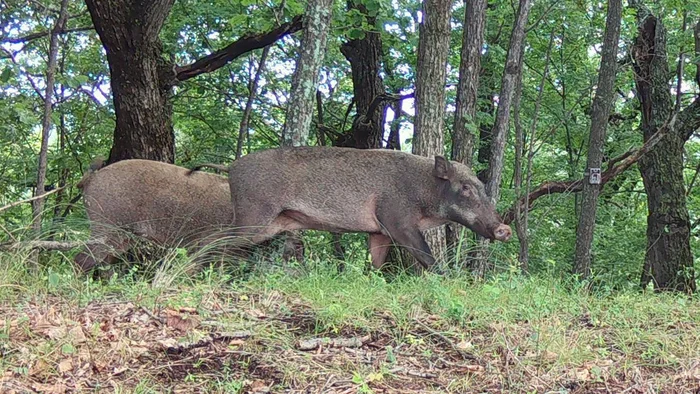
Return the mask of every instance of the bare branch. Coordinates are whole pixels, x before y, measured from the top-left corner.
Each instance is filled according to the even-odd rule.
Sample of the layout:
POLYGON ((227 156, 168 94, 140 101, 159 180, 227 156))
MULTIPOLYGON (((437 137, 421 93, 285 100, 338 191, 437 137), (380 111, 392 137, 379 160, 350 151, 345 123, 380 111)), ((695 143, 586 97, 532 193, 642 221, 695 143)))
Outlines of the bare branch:
POLYGON ((39 195, 26 199, 14 202, 9 204, 2 207, 0 207, 0 212, 1 212, 19 205, 30 202, 40 199, 44 198, 61 190, 65 188, 67 186, 63 186, 50 191, 41 195, 39 195))
MULTIPOLYGON (((617 158, 611 159, 611 162, 620 162, 617 165, 610 167, 602 173, 601 188, 609 181, 626 170, 640 159, 647 153, 665 136, 667 132, 674 130, 676 122, 676 115, 670 121, 666 123, 652 136, 648 140, 644 145, 631 153, 627 152, 620 156, 625 159, 617 158)), ((549 181, 544 183, 528 194, 527 199, 523 198, 519 199, 516 203, 523 207, 527 203, 529 209, 532 209, 532 203, 541 196, 560 193, 579 192, 583 190, 583 178, 575 181, 549 181)), ((509 224, 514 220, 517 205, 513 205, 503 216, 505 224, 509 224)))
POLYGON ((184 81, 197 76, 201 74, 211 72, 220 68, 247 52, 268 46, 286 35, 295 33, 303 28, 302 20, 302 16, 296 16, 292 21, 284 24, 275 29, 265 33, 254 35, 248 35, 243 37, 224 48, 198 60, 191 64, 184 66, 180 66, 176 68, 176 77, 178 81, 184 81))
MULTIPOLYGON (((29 34, 24 36, 11 38, 5 38, 0 41, 0 43, 9 43, 11 44, 24 43, 48 36, 52 32, 48 31, 38 32, 29 34)), ((87 27, 82 27, 67 29, 62 29, 55 33, 60 34, 67 34, 77 32, 91 31, 95 28, 91 26, 85 26, 87 27)))

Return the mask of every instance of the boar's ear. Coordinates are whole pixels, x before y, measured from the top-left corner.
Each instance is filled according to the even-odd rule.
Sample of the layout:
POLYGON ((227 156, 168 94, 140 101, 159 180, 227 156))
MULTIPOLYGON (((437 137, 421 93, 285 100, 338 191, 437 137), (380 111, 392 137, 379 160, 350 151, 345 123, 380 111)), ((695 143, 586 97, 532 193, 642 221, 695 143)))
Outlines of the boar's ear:
POLYGON ((452 164, 442 156, 435 156, 435 165, 433 173, 435 177, 446 180, 452 177, 454 170, 452 164))

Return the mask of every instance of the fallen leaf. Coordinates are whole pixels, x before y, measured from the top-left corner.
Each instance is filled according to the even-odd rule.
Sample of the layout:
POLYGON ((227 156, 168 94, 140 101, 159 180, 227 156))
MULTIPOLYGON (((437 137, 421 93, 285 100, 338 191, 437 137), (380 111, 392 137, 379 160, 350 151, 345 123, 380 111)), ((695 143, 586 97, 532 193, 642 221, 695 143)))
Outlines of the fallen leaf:
POLYGON ((245 343, 245 341, 240 339, 234 339, 229 342, 229 346, 232 347, 241 345, 245 343))
POLYGON ((58 366, 58 370, 62 373, 70 372, 73 368, 72 359, 68 358, 60 362, 58 366))
POLYGON ((171 348, 177 347, 178 346, 178 342, 176 339, 172 338, 163 338, 165 339, 158 340, 158 343, 166 349, 171 348))
POLYGON ((472 343, 468 341, 462 341, 458 343, 457 342, 456 347, 459 349, 465 351, 470 351, 474 349, 474 347, 472 343))
POLYGON ((581 382, 585 382, 589 381, 591 377, 590 372, 588 369, 584 368, 576 368, 578 369, 574 370, 574 374, 576 379, 581 382))
POLYGON ((112 375, 114 376, 119 375, 128 370, 128 367, 124 366, 120 367, 115 367, 113 372, 112 375))
POLYGON ((484 372, 485 370, 485 368, 483 366, 479 365, 464 365, 463 368, 468 371, 477 373, 484 372))
POLYGON ((180 312, 193 313, 197 313, 197 310, 195 308, 189 307, 180 307, 179 310, 180 312))
POLYGON ((49 370, 50 366, 42 359, 38 359, 31 367, 29 370, 29 375, 32 376, 43 376, 49 370))
POLYGON ((167 316, 166 323, 168 327, 184 332, 188 331, 198 326, 200 322, 198 318, 194 316, 182 315, 175 312, 166 311, 167 316))
POLYGON ((557 353, 547 350, 542 354, 543 359, 547 360, 548 361, 554 361, 558 360, 559 356, 557 353))
POLYGON ((260 393, 266 393, 270 391, 270 388, 266 385, 264 381, 260 380, 257 380, 252 383, 251 387, 251 391, 253 392, 260 393))
POLYGON ((45 328, 45 330, 44 331, 48 337, 52 339, 59 339, 65 337, 67 332, 66 328, 62 326, 52 326, 45 328))
POLYGON ((35 390, 42 393, 55 394, 61 394, 65 393, 67 389, 65 385, 61 383, 53 384, 49 384, 35 383, 31 386, 35 390))
POLYGON ((68 334, 72 339, 74 343, 81 343, 85 342, 87 338, 86 337, 81 326, 78 325, 74 327, 68 332, 68 334))
POLYGON ((265 313, 260 310, 256 308, 251 308, 253 309, 247 310, 248 314, 255 318, 262 319, 266 318, 267 317, 265 313))

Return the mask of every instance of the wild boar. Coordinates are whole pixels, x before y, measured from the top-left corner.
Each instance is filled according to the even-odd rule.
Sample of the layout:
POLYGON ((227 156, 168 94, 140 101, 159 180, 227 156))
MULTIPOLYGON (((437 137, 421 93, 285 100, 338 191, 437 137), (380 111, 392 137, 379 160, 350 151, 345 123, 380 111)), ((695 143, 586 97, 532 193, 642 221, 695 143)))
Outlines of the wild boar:
POLYGON ((200 248, 216 239, 232 223, 232 208, 228 182, 226 177, 201 172, 189 175, 188 169, 157 161, 132 159, 120 161, 102 168, 101 162, 95 162, 77 186, 82 189, 84 203, 90 223, 92 238, 104 238, 104 245, 91 246, 75 257, 75 262, 82 270, 86 271, 103 262, 109 263, 129 248, 130 240, 127 233, 136 234, 164 246, 182 245, 200 248))
POLYGON ((450 221, 461 223, 485 238, 506 241, 511 237, 511 228, 504 223, 486 194, 484 185, 467 166, 438 156, 429 158, 396 151, 376 149, 365 150, 333 147, 298 147, 265 150, 247 155, 233 162, 229 169, 229 183, 233 208, 233 235, 243 237, 252 244, 258 244, 283 231, 311 229, 339 232, 369 232, 369 246, 373 266, 379 268, 384 264, 389 247, 395 243, 408 249, 425 268, 433 267, 435 260, 422 232, 450 221))

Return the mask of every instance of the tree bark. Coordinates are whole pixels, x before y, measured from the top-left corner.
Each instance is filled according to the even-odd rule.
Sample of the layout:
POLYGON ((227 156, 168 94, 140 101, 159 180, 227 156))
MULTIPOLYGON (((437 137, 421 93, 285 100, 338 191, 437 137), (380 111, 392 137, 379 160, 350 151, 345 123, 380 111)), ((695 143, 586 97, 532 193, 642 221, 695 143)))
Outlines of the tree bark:
POLYGON ((473 130, 476 130, 476 115, 481 57, 481 51, 483 47, 487 0, 466 0, 461 56, 454 122, 454 127, 452 137, 452 160, 461 162, 471 167, 474 145, 474 139, 473 130))
POLYGON ((147 2, 132 0, 85 0, 95 28, 107 53, 116 121, 113 144, 108 161, 110 163, 125 159, 138 158, 169 162, 173 162, 175 155, 174 133, 172 122, 172 109, 169 97, 173 85, 201 74, 215 71, 247 52, 267 46, 284 36, 295 32, 302 28, 300 16, 267 32, 254 35, 246 35, 226 47, 185 66, 176 66, 165 61, 162 56, 162 47, 159 37, 159 33, 172 7, 174 0, 156 0, 147 2))
MULTIPOLYGON (((47 158, 50 130, 51 132, 51 118, 53 106, 54 87, 59 45, 58 36, 65 27, 68 13, 67 7, 68 1, 62 0, 59 14, 50 36, 48 60, 46 71, 46 84, 44 96, 44 104, 42 126, 41 143, 38 161, 37 181, 34 196, 40 196, 44 194, 47 168, 47 158)), ((40 236, 42 225, 42 215, 44 207, 45 198, 37 198, 32 202, 33 220, 33 228, 37 236, 40 236)), ((34 263, 34 268, 38 268, 37 256, 31 259, 34 263)))
POLYGON ((172 120, 172 109, 168 99, 171 84, 163 83, 164 76, 168 71, 174 75, 173 66, 165 64, 161 57, 162 51, 159 34, 163 24, 175 0, 157 0, 146 2, 131 0, 85 0, 97 32, 106 51, 110 69, 111 82, 116 120, 113 145, 108 159, 110 163, 125 159, 140 158, 174 163, 175 150, 172 120))
MULTIPOLYGON (((532 1, 528 0, 520 0, 518 11, 516 15, 516 22, 511 35, 508 53, 502 80, 501 89, 495 123, 491 134, 489 165, 486 175, 486 192, 494 205, 499 199, 501 181, 503 169, 503 160, 509 125, 511 107, 513 95, 522 66, 522 48, 526 34, 525 30, 532 1)), ((482 278, 489 266, 484 252, 489 242, 484 239, 480 239, 477 259, 476 274, 482 278)))
MULTIPOLYGON (((602 163, 607 124, 614 102, 615 94, 614 90, 617 66, 617 54, 622 12, 622 0, 609 0, 602 52, 598 83, 592 106, 591 127, 589 138, 587 165, 588 172, 593 168, 600 170, 602 163)), ((577 231, 574 267, 574 273, 579 274, 581 278, 586 278, 590 275, 591 257, 591 252, 598 199, 602 184, 592 184, 590 174, 587 182, 584 182, 583 187, 581 210, 577 231)))
POLYGON ((282 146, 303 146, 308 145, 309 131, 313 116, 314 104, 314 95, 317 89, 319 72, 324 58, 328 33, 332 14, 332 0, 310 0, 307 4, 305 15, 305 27, 300 46, 300 51, 292 81, 291 94, 287 109, 285 124, 282 136, 282 146))
MULTIPOLYGON (((470 167, 472 163, 474 146, 474 135, 473 131, 478 129, 476 119, 476 113, 478 98, 479 76, 481 68, 481 53, 483 49, 487 0, 465 0, 465 14, 463 24, 463 33, 461 55, 452 141, 452 160, 459 161, 470 167)), ((447 245, 451 247, 457 244, 459 236, 464 226, 452 223, 447 226, 446 234, 447 238, 447 245)), ((458 260, 461 256, 456 256, 458 260)))
MULTIPOLYGON (((363 38, 349 40, 341 46, 341 52, 351 65, 354 97, 357 115, 352 128, 354 146, 361 149, 374 148, 381 148, 387 101, 381 101, 380 105, 371 106, 376 98, 385 94, 384 82, 380 74, 381 66, 381 53, 382 47, 381 36, 378 31, 366 31, 363 38)), ((374 27, 377 19, 368 15, 365 6, 359 3, 349 2, 348 5, 350 9, 354 8, 366 15, 367 24, 374 27)))
MULTIPOLYGON (((415 116, 414 125, 413 154, 431 157, 444 154, 444 138, 443 133, 445 109, 445 94, 446 68, 450 37, 450 15, 452 2, 448 0, 426 0, 423 4, 423 19, 419 29, 418 55, 416 69, 415 116)), ((427 233, 426 238, 435 258, 438 262, 443 259, 446 247, 444 225, 427 233)))
POLYGON ((249 93, 248 97, 240 125, 239 130, 236 148, 236 159, 240 158, 242 154, 243 141, 248 137, 249 131, 249 122, 252 110, 252 105, 257 93, 258 84, 263 71, 269 50, 270 46, 266 46, 262 51, 258 65, 253 78, 249 85, 249 93))
POLYGON ((503 158, 505 150, 505 144, 508 132, 511 106, 513 94, 522 65, 521 48, 524 43, 525 31, 529 13, 532 4, 532 0, 520 0, 516 21, 511 37, 499 98, 499 103, 492 135, 491 150, 487 180, 486 191, 494 204, 498 201, 503 168, 503 158))
MULTIPOLYGON (((700 122, 700 106, 695 102, 678 114, 678 122, 680 126, 669 131, 664 139, 650 152, 639 160, 639 167, 647 195, 648 216, 647 223, 647 248, 641 280, 642 289, 652 282, 655 290, 673 290, 681 292, 695 292, 695 275, 693 269, 693 258, 690 248, 690 222, 686 203, 683 173, 683 148, 686 141, 700 122)), ((670 72, 668 71, 665 29, 661 21, 641 5, 637 5, 638 19, 638 34, 632 50, 634 64, 637 93, 641 106, 642 120, 641 126, 645 142, 673 116, 674 104, 669 87, 670 72)))
MULTIPOLYGON (((282 146, 307 146, 309 139, 309 131, 313 116, 315 97, 318 85, 318 78, 325 53, 327 38, 332 16, 332 0, 310 0, 307 4, 304 20, 305 27, 304 32, 300 45, 299 54, 292 80, 291 94, 287 109, 285 124, 282 134, 282 146)), ((298 261, 303 261, 303 245, 299 231, 287 232, 283 255, 285 260, 294 255, 298 261)))

